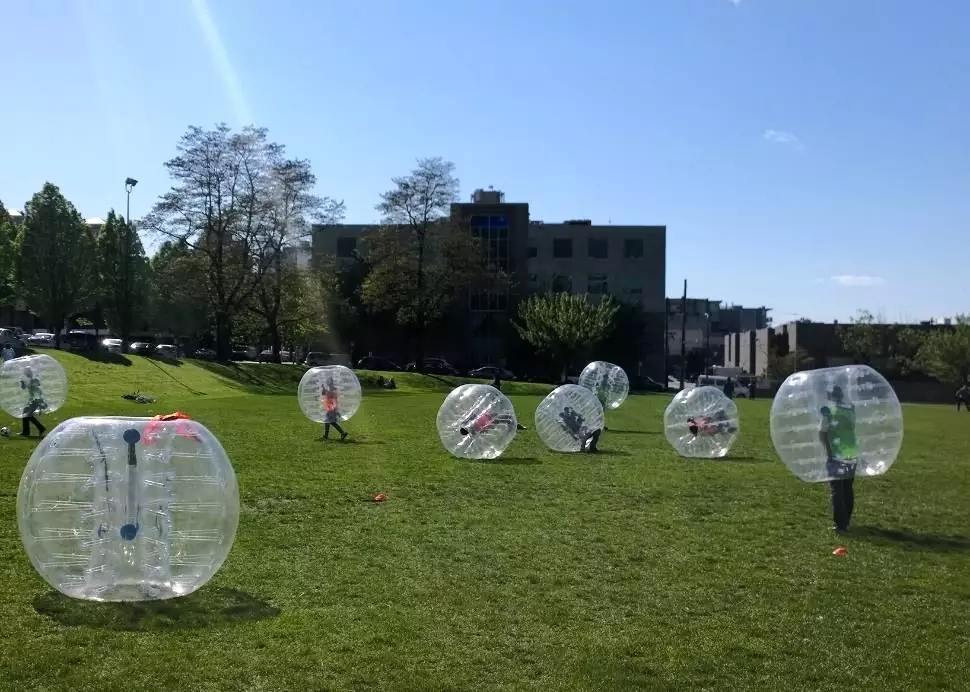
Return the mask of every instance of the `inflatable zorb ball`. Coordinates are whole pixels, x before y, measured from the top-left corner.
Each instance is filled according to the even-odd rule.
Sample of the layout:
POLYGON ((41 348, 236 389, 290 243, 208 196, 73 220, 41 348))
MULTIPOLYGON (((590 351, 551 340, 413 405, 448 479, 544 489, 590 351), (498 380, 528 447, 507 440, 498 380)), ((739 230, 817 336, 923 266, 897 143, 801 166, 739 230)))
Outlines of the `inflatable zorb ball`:
POLYGON ((337 423, 348 420, 356 413, 360 406, 362 398, 362 389, 356 374, 349 368, 339 365, 310 368, 303 376, 298 386, 298 396, 300 408, 309 419, 317 423, 337 423))
POLYGON ((10 415, 16 418, 52 413, 64 405, 68 386, 66 373, 58 361, 47 355, 29 355, 4 361, 0 375, 0 407, 10 415))
POLYGON ((903 441, 903 417, 900 403, 891 385, 876 371, 864 364, 796 372, 785 380, 774 397, 770 415, 770 434, 776 452, 789 469, 800 479, 807 482, 820 482, 849 477, 882 475, 887 472, 897 457, 903 441), (831 456, 820 438, 824 431, 829 442, 831 456))
POLYGON ((567 384, 558 387, 543 399, 537 407, 534 418, 536 430, 540 438, 551 450, 559 452, 582 452, 586 443, 593 434, 604 427, 605 422, 604 409, 596 395, 584 386, 567 384))
POLYGON ((681 391, 672 399, 664 414, 664 430, 667 441, 681 456, 689 458, 722 458, 727 455, 739 432, 739 416, 736 404, 716 386, 701 386, 681 391))
POLYGON ((69 597, 98 601, 137 601, 167 599, 192 593, 208 581, 222 565, 232 545, 239 517, 239 495, 235 474, 223 447, 204 426, 192 420, 160 420, 145 418, 85 417, 66 420, 51 431, 35 450, 25 468, 17 496, 17 512, 20 535, 32 565, 48 584, 69 597))
POLYGON ((629 392, 629 379, 623 368, 617 365, 603 361, 593 361, 585 367, 578 378, 578 384, 592 391, 598 398, 604 409, 617 409, 627 399, 629 392))
POLYGON ((465 384, 454 389, 446 398, 439 409, 436 420, 437 430, 443 446, 456 457, 470 459, 494 459, 501 455, 516 435, 518 423, 511 401, 497 389, 489 385, 479 384, 465 384))

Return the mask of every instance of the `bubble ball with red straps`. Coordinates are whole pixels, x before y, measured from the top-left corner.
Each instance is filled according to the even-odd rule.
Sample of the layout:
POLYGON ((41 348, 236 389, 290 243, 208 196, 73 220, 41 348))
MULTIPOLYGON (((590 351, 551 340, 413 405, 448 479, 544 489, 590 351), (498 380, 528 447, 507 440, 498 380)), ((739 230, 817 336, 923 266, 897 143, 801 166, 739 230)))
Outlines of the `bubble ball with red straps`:
POLYGON ((436 420, 439 437, 444 447, 455 457, 469 459, 495 459, 503 453, 517 433, 518 423, 514 408, 510 400, 497 388, 483 384, 464 384, 451 391, 439 409, 436 420))
POLYGON ((720 388, 713 386, 700 386, 678 392, 666 409, 664 415, 664 433, 669 444, 683 457, 716 459, 726 457, 739 433, 740 425, 738 409, 733 400, 726 396, 720 388))
POLYGON ((311 421, 322 424, 329 423, 339 423, 350 419, 359 409, 362 399, 362 391, 360 383, 354 371, 342 365, 332 365, 312 368, 303 375, 298 388, 298 399, 301 410, 311 421))
POLYGON ((17 515, 21 538, 32 565, 48 584, 69 597, 97 601, 139 601, 169 599, 195 592, 215 574, 226 559, 233 543, 239 516, 239 492, 233 467, 221 444, 204 425, 180 413, 152 418, 86 417, 68 419, 52 430, 34 451, 24 471, 17 496, 17 515))

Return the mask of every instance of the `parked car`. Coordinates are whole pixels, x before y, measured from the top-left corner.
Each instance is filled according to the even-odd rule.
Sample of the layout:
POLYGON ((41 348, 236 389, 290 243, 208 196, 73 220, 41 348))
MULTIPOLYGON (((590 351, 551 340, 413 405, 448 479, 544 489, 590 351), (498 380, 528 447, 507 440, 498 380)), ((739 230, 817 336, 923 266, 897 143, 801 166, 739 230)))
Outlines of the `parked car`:
POLYGON ((178 356, 178 351, 176 346, 171 344, 160 344, 155 346, 153 353, 160 358, 175 360, 178 356))
POLYGON ((52 347, 55 343, 55 334, 44 332, 36 332, 27 337, 27 343, 29 346, 48 347, 52 347))
POLYGON ((468 373, 469 377, 487 379, 493 379, 497 373, 502 380, 515 380, 516 376, 512 371, 498 366, 486 365, 472 370, 468 373))
MULTIPOLYGON (((430 374, 447 375, 458 375, 459 371, 446 360, 439 357, 423 358, 424 367, 422 371, 430 374)), ((415 361, 407 364, 405 369, 410 372, 415 372, 418 370, 415 361)))
MULTIPOLYGON (((274 362, 273 352, 272 349, 266 349, 259 353, 258 360, 260 362, 274 362)), ((290 351, 282 350, 279 353, 281 363, 287 363, 292 361, 292 355, 290 351)))
POLYGON ((151 344, 147 342, 133 342, 129 344, 128 353, 140 354, 147 353, 151 352, 152 348, 151 344))
POLYGON ((101 347, 105 352, 118 354, 122 353, 122 349, 123 343, 121 339, 113 338, 106 338, 101 341, 101 347))
POLYGON ((402 369, 396 363, 386 358, 378 356, 365 356, 358 361, 357 368, 360 369, 382 371, 399 371, 402 369))
MULTIPOLYGON (((723 376, 716 376, 702 375, 697 378, 696 386, 714 386, 719 388, 723 391, 725 383, 730 378, 723 376)), ((750 394, 748 387, 735 380, 734 398, 749 398, 750 394)))
POLYGON ((208 348, 200 348, 195 351, 193 355, 194 359, 199 359, 210 360, 215 359, 217 355, 215 350, 208 348))
POLYGON ((19 339, 13 330, 6 328, 0 328, 0 347, 8 345, 12 346, 16 350, 22 350, 26 345, 19 339))

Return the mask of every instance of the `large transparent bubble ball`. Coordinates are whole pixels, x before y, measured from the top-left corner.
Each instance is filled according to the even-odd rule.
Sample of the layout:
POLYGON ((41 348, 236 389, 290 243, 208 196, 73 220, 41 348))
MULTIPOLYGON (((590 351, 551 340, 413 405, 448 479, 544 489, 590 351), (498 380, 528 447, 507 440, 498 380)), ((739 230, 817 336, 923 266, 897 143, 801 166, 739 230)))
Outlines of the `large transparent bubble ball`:
POLYGON ((160 421, 147 418, 83 417, 66 420, 49 433, 33 453, 22 476, 17 499, 18 522, 21 538, 32 565, 48 584, 69 597, 99 601, 137 601, 167 599, 192 593, 206 583, 224 563, 232 545, 239 517, 239 491, 232 466, 221 444, 202 424, 189 420, 160 421))
POLYGON ((844 477, 847 469, 851 469, 856 477, 880 475, 886 473, 898 456, 903 441, 903 419, 901 405, 893 388, 876 370, 864 365, 851 365, 798 372, 791 375, 785 380, 774 397, 770 415, 770 433, 776 452, 792 473, 805 482, 821 482, 844 477), (829 459, 820 437, 823 417, 826 413, 830 416, 835 458, 829 459))
POLYGON ((736 404, 716 386, 701 386, 679 391, 666 409, 664 416, 664 430, 667 441, 681 456, 691 458, 722 458, 727 455, 739 432, 739 416, 736 404))
POLYGON ((0 407, 14 418, 51 413, 62 407, 66 400, 68 384, 66 372, 57 360, 47 354, 18 357, 4 362, 0 374, 0 407))
POLYGON ((309 419, 317 423, 338 422, 349 420, 359 409, 362 398, 362 391, 360 383, 354 371, 342 365, 331 365, 311 368, 303 375, 298 388, 298 397, 300 408, 309 419))
POLYGON ((490 385, 478 384, 465 384, 454 389, 446 398, 439 409, 436 420, 437 430, 443 446, 456 457, 470 459, 494 459, 501 455, 515 437, 518 423, 512 403, 504 394, 490 385))
POLYGON ((589 389, 580 385, 566 384, 556 388, 540 402, 535 412, 535 422, 536 430, 540 438, 551 450, 559 452, 581 452, 586 439, 594 432, 603 428, 605 423, 604 409, 596 395, 589 389))
POLYGON ((590 390, 596 394, 605 409, 616 409, 623 404, 629 393, 629 379, 623 368, 617 365, 603 361, 595 361, 588 364, 581 373, 578 380, 578 384, 590 390))

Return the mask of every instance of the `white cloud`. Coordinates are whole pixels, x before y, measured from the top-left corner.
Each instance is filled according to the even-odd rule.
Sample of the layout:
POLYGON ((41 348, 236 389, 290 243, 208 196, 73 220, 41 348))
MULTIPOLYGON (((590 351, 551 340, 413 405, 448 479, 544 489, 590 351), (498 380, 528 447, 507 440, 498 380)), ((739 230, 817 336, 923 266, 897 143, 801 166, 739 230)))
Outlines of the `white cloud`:
POLYGON ((790 146, 797 149, 802 149, 804 146, 798 137, 794 134, 790 132, 771 129, 765 131, 763 136, 766 141, 776 144, 790 146))
POLYGON ((881 286, 887 283, 885 279, 877 276, 861 275, 844 274, 830 277, 830 281, 842 287, 868 287, 881 286))

